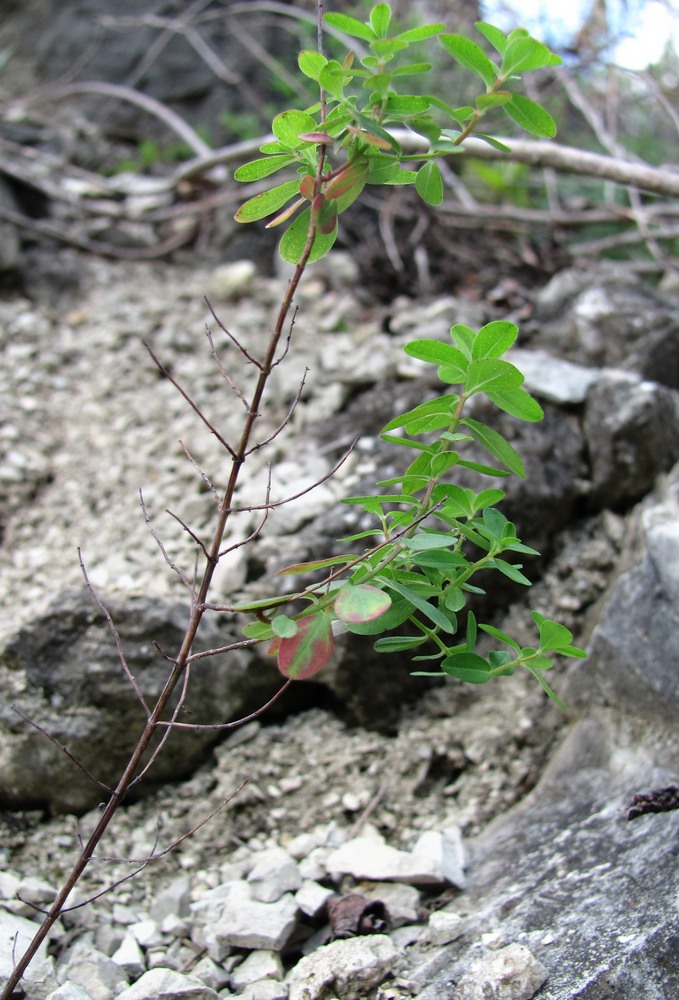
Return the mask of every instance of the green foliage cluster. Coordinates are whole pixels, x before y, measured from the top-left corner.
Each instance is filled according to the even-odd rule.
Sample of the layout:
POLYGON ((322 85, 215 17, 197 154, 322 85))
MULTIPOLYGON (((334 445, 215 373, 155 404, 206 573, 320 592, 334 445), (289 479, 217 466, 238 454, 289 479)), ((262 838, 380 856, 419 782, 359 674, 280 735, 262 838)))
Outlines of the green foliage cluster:
MULTIPOLYGON (((506 494, 496 486, 476 492, 450 481, 461 468, 489 477, 526 476, 521 457, 501 434, 467 413, 470 399, 482 393, 495 407, 523 421, 540 421, 543 410, 523 387, 523 374, 504 357, 519 335, 515 324, 497 320, 475 331, 460 323, 452 327, 450 342, 420 338, 405 345, 407 355, 437 367, 438 377, 450 390, 389 421, 381 438, 402 447, 410 459, 402 475, 378 483, 376 494, 345 499, 375 518, 375 526, 340 541, 350 546, 370 539, 370 548, 288 567, 280 572, 294 576, 323 571, 323 580, 294 594, 241 605, 234 610, 256 614, 244 631, 249 640, 268 641, 284 676, 301 680, 319 671, 332 656, 335 635, 344 631, 375 637, 375 649, 385 652, 417 651, 414 660, 432 662, 437 669, 416 672, 448 676, 479 684, 524 667, 536 676, 551 698, 558 700, 544 676, 556 655, 583 657, 568 628, 533 612, 538 641, 526 648, 492 625, 479 623, 467 606, 472 595, 484 593, 476 574, 495 572, 522 586, 531 585, 514 556, 540 555, 520 541, 515 526, 497 507, 506 494), (478 645, 480 631, 503 647, 482 656, 478 645), (487 463, 468 457, 471 444, 487 453, 487 463), (302 610, 285 614, 279 609, 302 604, 302 610)), ((313 50, 299 54, 300 70, 320 86, 323 100, 308 109, 284 111, 273 120, 274 141, 261 146, 263 156, 237 169, 236 178, 256 182, 292 166, 298 175, 246 200, 235 217, 245 223, 275 215, 270 227, 291 221, 280 243, 282 258, 303 267, 327 253, 336 238, 338 216, 360 196, 366 184, 414 184, 423 201, 436 206, 443 198, 443 182, 436 159, 456 152, 471 133, 497 146, 493 136, 478 132, 479 123, 491 112, 501 111, 534 135, 553 136, 556 127, 547 110, 511 88, 522 73, 558 63, 560 58, 520 28, 507 35, 483 21, 475 26, 498 55, 494 61, 474 42, 433 23, 391 35, 391 10, 385 2, 374 6, 366 23, 340 13, 325 14, 326 23, 367 45, 369 52, 357 61, 352 50, 341 63, 313 50), (430 64, 401 62, 410 45, 436 38, 446 52, 483 82, 473 106, 455 107, 435 96, 399 92, 396 85, 430 70, 430 64), (407 156, 388 128, 396 124, 427 136, 428 152, 407 156), (355 80, 368 95, 361 101, 349 88, 355 80)))
POLYGON ((274 140, 259 147, 264 156, 239 167, 235 175, 238 181, 258 182, 286 168, 295 167, 296 176, 255 195, 244 203, 235 215, 239 222, 251 222, 274 216, 268 227, 290 223, 281 240, 280 253, 285 260, 296 265, 302 257, 310 224, 314 224, 316 235, 310 261, 320 259, 335 243, 339 217, 361 194, 366 184, 385 185, 414 184, 419 195, 430 205, 439 205, 443 197, 443 182, 436 159, 459 152, 465 139, 472 134, 497 147, 502 145, 479 126, 493 112, 503 112, 523 129, 540 137, 553 137, 557 127, 544 107, 513 89, 523 73, 558 64, 561 59, 522 28, 506 34, 488 23, 478 22, 476 27, 495 54, 491 59, 476 42, 457 34, 447 33, 442 23, 427 24, 391 35, 391 9, 385 2, 373 7, 366 23, 342 13, 326 13, 324 21, 358 41, 365 54, 358 58, 351 48, 342 62, 310 49, 299 53, 300 72, 317 83, 324 97, 316 104, 303 110, 289 109, 273 118, 274 140), (447 54, 471 73, 481 85, 473 104, 456 107, 433 94, 401 92, 411 78, 428 74, 432 63, 406 61, 410 46, 435 38, 447 54), (424 153, 406 154, 388 126, 410 129, 426 138, 430 148, 424 153))

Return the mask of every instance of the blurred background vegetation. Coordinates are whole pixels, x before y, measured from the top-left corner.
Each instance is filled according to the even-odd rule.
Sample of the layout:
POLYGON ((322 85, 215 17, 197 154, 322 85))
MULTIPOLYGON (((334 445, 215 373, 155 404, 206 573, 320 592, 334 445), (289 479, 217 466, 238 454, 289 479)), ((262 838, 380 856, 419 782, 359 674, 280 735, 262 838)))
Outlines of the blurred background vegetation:
MULTIPOLYGON (((317 97, 295 65, 298 50, 316 46, 315 0, 192 0, 9 0, 0 33, 0 218, 17 227, 29 243, 55 239, 112 256, 160 256, 186 248, 230 258, 254 254, 273 260, 271 233, 244 234, 232 221, 233 207, 242 194, 230 180, 234 165, 189 174, 181 166, 203 155, 266 135, 272 116, 285 108, 310 106, 317 97), (94 83, 118 90, 91 89, 94 83)), ((364 276, 380 293, 450 291, 475 280, 484 294, 496 286, 498 273, 529 286, 567 264, 606 257, 629 262, 655 282, 676 270, 679 253, 679 209, 674 199, 612 182, 506 160, 492 162, 464 156, 448 162, 443 212, 430 213, 409 190, 378 190, 347 216, 339 242, 360 256, 364 276)), ((545 39, 563 56, 563 66, 535 76, 534 95, 559 123, 558 143, 625 161, 679 172, 679 58, 670 30, 642 69, 616 65, 615 58, 625 37, 628 53, 641 16, 661 8, 679 33, 679 13, 674 0, 584 0, 579 20, 562 36, 545 39)), ((450 30, 475 36, 474 21, 496 15, 503 30, 526 23, 525 0, 489 6, 478 0, 391 0, 397 27, 409 27, 425 20, 442 20, 450 30)), ((421 56, 435 64, 428 87, 461 105, 472 83, 438 45, 424 42, 421 56)), ((367 0, 326 0, 325 7, 365 18, 371 5, 367 0)), ((330 32, 325 42, 329 55, 347 50, 330 32)), ((542 3, 538 15, 548 26, 550 3, 542 3)))

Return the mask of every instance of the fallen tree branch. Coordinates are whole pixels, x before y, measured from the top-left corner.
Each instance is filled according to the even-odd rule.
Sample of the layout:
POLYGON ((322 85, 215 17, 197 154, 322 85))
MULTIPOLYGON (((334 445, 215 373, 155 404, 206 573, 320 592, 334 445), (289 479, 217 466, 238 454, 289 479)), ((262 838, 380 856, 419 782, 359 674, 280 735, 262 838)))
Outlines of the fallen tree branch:
MULTIPOLYGON (((502 137, 501 142, 509 147, 509 152, 500 151, 479 139, 472 137, 466 141, 463 149, 454 155, 486 160, 509 160, 537 167, 548 167, 561 172, 613 181, 657 194, 674 197, 679 196, 679 164, 674 168, 661 168, 547 142, 502 137)), ((274 139, 273 135, 264 135, 255 139, 237 143, 212 151, 205 157, 200 156, 183 164, 174 175, 175 184, 204 172, 218 165, 235 163, 257 155, 261 145, 274 139)), ((393 134, 404 150, 411 153, 428 150, 428 140, 410 131, 393 129, 393 134)))

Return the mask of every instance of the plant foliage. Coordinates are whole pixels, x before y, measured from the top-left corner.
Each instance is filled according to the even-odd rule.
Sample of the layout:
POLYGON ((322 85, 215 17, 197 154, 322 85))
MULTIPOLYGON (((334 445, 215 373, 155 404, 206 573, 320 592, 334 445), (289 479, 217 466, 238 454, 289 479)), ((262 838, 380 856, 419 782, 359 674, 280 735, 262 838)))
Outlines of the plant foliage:
MULTIPOLYGON (((478 684, 524 667, 534 674, 551 697, 558 700, 544 677, 556 656, 583 657, 567 628, 534 612, 537 644, 526 648, 492 625, 478 622, 467 604, 497 572, 520 586, 531 585, 518 559, 540 555, 518 539, 515 525, 497 508, 505 493, 495 486, 475 492, 455 484, 456 470, 466 469, 488 477, 526 476, 521 456, 498 431, 468 414, 468 401, 483 394, 497 408, 524 422, 542 419, 541 406, 523 387, 524 377, 506 356, 519 334, 515 324, 497 320, 476 331, 459 323, 451 328, 449 340, 415 339, 404 347, 409 356, 435 368, 447 391, 390 420, 381 437, 404 448, 404 469, 400 475, 377 484, 378 493, 345 499, 374 518, 374 527, 344 541, 349 545, 368 538, 372 545, 357 557, 353 552, 282 569, 288 575, 325 571, 322 581, 294 595, 296 613, 269 615, 281 605, 281 597, 238 608, 256 612, 259 619, 246 627, 246 636, 270 641, 283 675, 300 680, 318 671, 332 657, 334 633, 343 630, 374 637, 377 651, 415 653, 414 660, 430 665, 417 673, 443 675, 478 684), (477 645, 480 633, 494 639, 500 648, 482 656, 477 645)), ((260 147, 263 156, 238 168, 236 179, 256 183, 291 167, 297 175, 253 195, 239 209, 235 218, 243 223, 271 217, 268 226, 288 225, 279 245, 285 261, 304 265, 325 255, 336 240, 339 216, 359 197, 366 185, 413 185, 424 202, 435 207, 443 200, 443 181, 437 160, 458 151, 472 133, 496 146, 498 142, 479 128, 489 115, 505 114, 523 129, 542 138, 555 135, 555 125, 547 110, 515 89, 523 74, 560 63, 559 57, 521 28, 506 34, 484 21, 475 25, 490 55, 474 40, 446 32, 440 23, 394 32, 389 4, 377 3, 364 22, 343 13, 327 12, 325 22, 359 44, 340 61, 310 50, 299 53, 299 71, 319 85, 323 99, 310 108, 286 110, 273 119, 273 140, 260 147), (411 78, 426 74, 431 64, 408 62, 408 47, 427 39, 435 40, 449 56, 472 74, 480 85, 473 104, 459 108, 427 93, 403 90, 411 78), (392 126, 411 129, 428 138, 428 151, 406 156, 391 131, 392 126)))

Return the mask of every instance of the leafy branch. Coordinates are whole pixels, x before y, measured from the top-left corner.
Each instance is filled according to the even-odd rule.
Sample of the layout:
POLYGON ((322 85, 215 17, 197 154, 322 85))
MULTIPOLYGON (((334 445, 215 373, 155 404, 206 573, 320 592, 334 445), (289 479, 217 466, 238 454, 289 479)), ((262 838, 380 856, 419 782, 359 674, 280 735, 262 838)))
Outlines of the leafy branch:
POLYGON ((214 358, 231 394, 245 410, 238 439, 227 441, 155 355, 152 359, 223 447, 227 464, 226 485, 220 490, 198 469, 218 503, 211 540, 206 543, 178 517, 180 524, 199 545, 203 565, 195 580, 170 560, 156 532, 151 530, 166 561, 190 593, 190 613, 177 654, 162 654, 170 663, 167 680, 154 705, 147 704, 129 669, 114 624, 99 601, 117 645, 121 664, 145 715, 137 745, 38 931, 6 982, 0 1000, 10 999, 39 947, 67 905, 68 897, 94 858, 99 844, 131 787, 147 773, 175 728, 198 729, 202 726, 176 721, 188 689, 193 660, 266 641, 287 683, 313 675, 330 660, 336 635, 343 630, 376 637, 375 649, 385 652, 420 650, 414 660, 435 662, 438 674, 478 684, 511 673, 520 665, 535 675, 551 697, 557 698, 542 674, 553 666, 553 656, 584 657, 565 627, 533 612, 538 638, 535 646, 526 647, 491 625, 479 623, 467 604, 472 596, 483 592, 476 575, 496 572, 518 584, 530 585, 522 564, 505 557, 537 555, 517 537, 515 526, 497 508, 505 493, 494 486, 477 492, 450 481, 460 469, 491 477, 526 476, 520 456, 503 436, 471 414, 473 398, 482 394, 497 408, 525 422, 542 418, 541 406, 523 389, 524 375, 504 356, 517 339, 518 329, 510 322, 491 322, 476 332, 460 323, 452 327, 450 342, 416 339, 404 347, 410 357, 437 368, 438 377, 450 390, 390 420, 381 436, 403 448, 409 459, 402 474, 377 484, 375 494, 345 499, 374 518, 374 526, 342 540, 349 547, 344 554, 283 568, 283 574, 326 573, 322 580, 296 593, 233 606, 212 604, 209 596, 230 519, 244 511, 263 510, 262 521, 243 544, 260 534, 273 502, 244 508, 233 505, 243 463, 287 426, 290 414, 273 434, 258 438, 259 419, 268 401, 270 375, 291 347, 293 301, 307 265, 327 254, 336 239, 339 216, 360 196, 365 186, 414 184, 423 201, 436 206, 443 197, 438 158, 460 150, 472 131, 495 151, 503 145, 477 128, 489 115, 502 112, 536 135, 553 136, 556 127, 546 110, 513 89, 523 73, 559 63, 559 58, 520 28, 506 36, 483 21, 476 26, 500 58, 490 59, 476 43, 444 32, 443 24, 431 24, 393 34, 389 4, 377 3, 364 23, 337 12, 325 15, 326 25, 368 45, 358 60, 350 49, 342 61, 327 58, 320 49, 299 54, 300 71, 319 85, 320 100, 308 109, 284 111, 273 120, 273 139, 259 148, 263 156, 238 168, 237 179, 256 182, 292 167, 295 176, 247 199, 235 217, 246 223, 275 216, 267 225, 286 225, 279 248, 284 260, 296 265, 262 356, 257 357, 222 327, 256 374, 254 387, 247 393, 214 358), (428 73, 430 64, 402 61, 411 44, 437 38, 445 50, 484 83, 472 106, 454 107, 429 94, 399 92, 404 79, 428 73), (254 614, 244 629, 245 640, 196 654, 192 647, 207 611, 254 614), (404 128, 428 142, 422 154, 405 152, 394 131, 404 128), (505 647, 482 656, 477 644, 479 630, 505 647), (358 555, 353 547, 369 538, 371 545, 358 555), (488 461, 479 462, 470 446, 483 450, 488 461))

